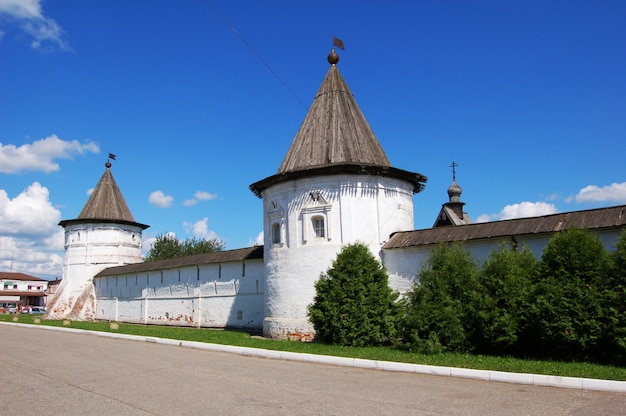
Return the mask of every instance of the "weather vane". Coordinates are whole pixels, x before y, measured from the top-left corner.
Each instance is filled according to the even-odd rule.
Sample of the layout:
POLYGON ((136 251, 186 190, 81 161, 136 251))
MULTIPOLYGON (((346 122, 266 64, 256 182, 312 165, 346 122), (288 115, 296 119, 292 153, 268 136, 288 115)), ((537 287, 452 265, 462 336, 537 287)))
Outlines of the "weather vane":
POLYGON ((340 48, 340 49, 345 51, 344 45, 343 41, 339 38, 334 36, 334 33, 332 37, 333 39, 333 47, 335 47, 340 48))

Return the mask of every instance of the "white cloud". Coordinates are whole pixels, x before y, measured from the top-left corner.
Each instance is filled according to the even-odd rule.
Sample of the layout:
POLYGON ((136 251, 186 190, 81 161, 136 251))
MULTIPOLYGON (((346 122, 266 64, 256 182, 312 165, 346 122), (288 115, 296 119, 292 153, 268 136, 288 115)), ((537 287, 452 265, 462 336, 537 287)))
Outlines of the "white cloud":
POLYGON ((196 222, 195 223, 183 222, 183 226, 187 232, 190 232, 196 237, 207 240, 215 239, 219 239, 218 235, 215 232, 208 229, 208 218, 204 217, 203 219, 196 222))
POLYGON ((61 277, 63 257, 64 230, 58 224, 62 214, 50 203, 48 189, 37 182, 35 182, 13 199, 9 198, 5 190, 0 189, 0 270, 21 272, 45 278, 52 278, 61 277))
POLYGON ((39 0, 0 0, 0 13, 6 14, 13 17, 21 19, 38 19, 42 18, 40 2, 39 0))
POLYGON ((198 191, 194 193, 194 198, 185 200, 182 205, 188 206, 192 206, 196 205, 199 201, 202 201, 215 199, 219 196, 218 195, 203 191, 198 191))
POLYGON ((42 186, 36 181, 25 190, 13 199, 9 198, 5 190, 0 189, 0 233, 7 235, 19 235, 40 236, 47 235, 57 230, 58 223, 61 217, 60 211, 53 207, 49 199, 49 192, 47 188, 42 186))
POLYGON ((626 182, 621 183, 613 183, 607 186, 601 187, 594 185, 590 185, 583 188, 579 192, 575 197, 576 203, 599 202, 607 202, 626 203, 626 182))
POLYGON ((31 47, 35 49, 39 49, 45 44, 51 43, 64 50, 71 50, 68 45, 65 39, 65 33, 54 19, 44 16, 41 6, 40 0, 0 0, 0 13, 8 16, 17 21, 23 31, 32 38, 31 47))
POLYGON ((165 195, 162 191, 158 190, 153 192, 149 195, 149 202, 153 205, 160 208, 166 208, 170 207, 172 203, 174 198, 169 195, 165 195))
POLYGON ((89 141, 82 143, 76 140, 70 141, 65 141, 59 138, 55 134, 42 139, 38 140, 30 144, 25 144, 18 147, 11 144, 4 145, 0 142, 0 172, 5 173, 19 173, 25 171, 39 171, 47 173, 59 170, 59 166, 54 159, 70 159, 77 155, 81 155, 88 152, 97 154, 100 150, 98 145, 89 141))
POLYGON ((558 210, 554 204, 543 202, 529 202, 528 201, 505 206, 498 214, 483 214, 477 217, 476 222, 483 222, 518 218, 522 218, 540 216, 554 214, 558 212, 558 210))
POLYGON ((248 242, 248 246, 260 246, 264 245, 264 231, 261 231, 257 236, 255 239, 250 239, 248 242))
POLYGON ((198 200, 210 200, 215 199, 219 196, 216 194, 214 194, 207 192, 202 191, 198 191, 194 194, 194 198, 198 200))

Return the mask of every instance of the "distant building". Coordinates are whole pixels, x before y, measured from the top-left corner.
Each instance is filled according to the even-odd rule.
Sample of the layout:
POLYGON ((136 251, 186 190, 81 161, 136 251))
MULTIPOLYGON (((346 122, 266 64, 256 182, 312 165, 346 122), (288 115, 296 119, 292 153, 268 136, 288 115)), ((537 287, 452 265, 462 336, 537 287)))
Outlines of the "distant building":
POLYGON ((22 273, 0 272, 0 308, 7 312, 10 308, 16 308, 17 311, 30 306, 45 306, 46 302, 46 294, 49 281, 22 273))
POLYGON ((112 176, 108 161, 105 172, 78 218, 60 222, 65 229, 65 258, 61 285, 49 303, 48 316, 53 318, 94 319, 136 323, 182 325, 200 327, 236 327, 262 331, 266 337, 311 341, 315 332, 307 318, 307 307, 315 296, 314 283, 331 265, 343 246, 357 242, 363 243, 385 264, 392 288, 402 292, 411 288, 424 261, 437 243, 462 241, 480 259, 502 244, 518 245, 527 244, 538 256, 553 234, 568 227, 586 227, 598 233, 610 249, 626 226, 626 206, 574 212, 531 218, 473 224, 464 209, 453 163, 453 182, 448 191, 449 201, 443 204, 432 229, 414 230, 413 196, 422 190, 427 180, 424 175, 392 167, 337 67, 339 58, 333 51, 328 58, 330 67, 305 118, 276 174, 251 184, 249 189, 263 200, 264 245, 150 262, 141 260, 141 232, 148 226, 135 222, 112 176))

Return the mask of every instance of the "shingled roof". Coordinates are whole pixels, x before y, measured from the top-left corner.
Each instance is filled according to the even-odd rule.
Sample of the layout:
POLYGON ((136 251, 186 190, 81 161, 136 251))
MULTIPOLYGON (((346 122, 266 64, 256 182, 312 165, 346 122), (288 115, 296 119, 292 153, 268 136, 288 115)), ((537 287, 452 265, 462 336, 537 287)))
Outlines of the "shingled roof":
POLYGON ((612 207, 570 212, 536 217, 514 219, 483 223, 439 227, 427 229, 394 233, 389 240, 382 249, 395 249, 436 244, 440 242, 458 242, 492 238, 552 233, 574 227, 598 230, 619 227, 626 227, 626 205, 612 207))
POLYGON ((172 269, 199 265, 259 259, 263 259, 263 246, 252 247, 232 250, 198 254, 167 259, 131 264, 108 268, 97 274, 96 277, 112 276, 160 270, 172 269))
POLYGON ((110 171, 111 164, 107 161, 105 171, 76 220, 63 220, 58 224, 62 226, 73 223, 88 222, 99 222, 129 224, 137 225, 144 229, 149 227, 136 222, 128 207, 124 198, 114 178, 110 171))
POLYGON ((356 102, 353 95, 335 63, 331 65, 317 93, 311 106, 278 170, 278 173, 307 169, 318 166, 333 164, 365 164, 391 167, 391 165, 383 149, 356 102))
POLYGON ((250 189, 259 197, 264 189, 279 182, 305 177, 349 173, 390 176, 405 180, 413 184, 416 193, 422 190, 427 178, 420 174, 393 168, 383 149, 356 102, 352 93, 336 65, 339 60, 338 55, 333 50, 327 59, 331 65, 318 91, 310 108, 278 170, 277 174, 250 185, 250 189))

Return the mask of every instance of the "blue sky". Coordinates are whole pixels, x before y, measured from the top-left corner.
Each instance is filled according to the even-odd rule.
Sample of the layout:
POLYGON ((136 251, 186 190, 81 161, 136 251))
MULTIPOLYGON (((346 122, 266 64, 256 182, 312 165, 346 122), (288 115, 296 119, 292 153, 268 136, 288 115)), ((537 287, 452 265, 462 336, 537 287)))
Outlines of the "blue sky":
POLYGON ((103 172, 108 152, 118 155, 111 169, 137 222, 151 225, 143 234, 146 249, 155 235, 171 232, 181 239, 219 237, 229 250, 254 244, 262 230, 262 203, 247 186, 276 172, 327 70, 333 34, 345 42, 338 66, 394 167, 425 174, 429 179, 425 190, 415 196, 415 229, 431 227, 452 183, 451 162, 458 162, 457 176, 466 210, 474 220, 493 220, 626 204, 626 24, 626 1, 360 1, 344 1, 104 0, 72 1, 0 0, 0 270, 23 272, 49 279, 61 276, 63 236, 59 220, 76 218, 103 172))

